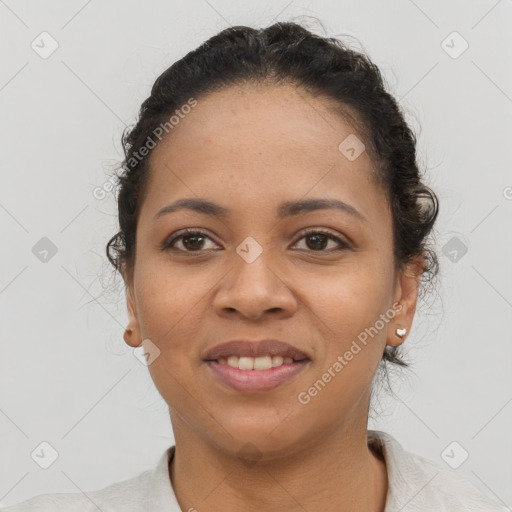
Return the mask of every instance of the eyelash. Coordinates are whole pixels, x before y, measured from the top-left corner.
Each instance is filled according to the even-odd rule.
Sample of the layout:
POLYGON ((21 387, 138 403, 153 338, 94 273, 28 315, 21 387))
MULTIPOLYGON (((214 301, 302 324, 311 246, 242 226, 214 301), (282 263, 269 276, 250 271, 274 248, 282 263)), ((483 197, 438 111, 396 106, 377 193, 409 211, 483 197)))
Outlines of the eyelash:
MULTIPOLYGON (((191 251, 176 249, 172 246, 175 242, 187 236, 200 235, 214 241, 206 233, 199 229, 187 228, 186 229, 179 231, 167 239, 162 245, 161 250, 164 251, 169 251, 173 250, 179 252, 192 254, 206 252, 203 250, 191 251)), ((328 239, 337 242, 340 247, 335 249, 313 251, 315 250, 309 250, 310 252, 325 253, 340 252, 350 248, 349 244, 325 229, 317 228, 300 232, 296 243, 300 240, 308 236, 319 234, 326 235, 328 239)))

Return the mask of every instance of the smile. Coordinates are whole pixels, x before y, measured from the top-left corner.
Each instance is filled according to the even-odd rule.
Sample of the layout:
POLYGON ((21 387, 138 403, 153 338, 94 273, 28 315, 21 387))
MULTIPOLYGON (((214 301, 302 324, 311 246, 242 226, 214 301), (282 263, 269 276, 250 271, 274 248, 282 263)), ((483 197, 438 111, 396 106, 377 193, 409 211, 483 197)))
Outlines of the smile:
POLYGON ((206 361, 205 363, 215 378, 231 388, 241 392, 251 393, 266 392, 272 390, 281 385, 291 380, 307 368, 310 359, 306 359, 295 361, 289 357, 283 360, 282 356, 245 357, 231 356, 227 359, 216 361, 206 361))

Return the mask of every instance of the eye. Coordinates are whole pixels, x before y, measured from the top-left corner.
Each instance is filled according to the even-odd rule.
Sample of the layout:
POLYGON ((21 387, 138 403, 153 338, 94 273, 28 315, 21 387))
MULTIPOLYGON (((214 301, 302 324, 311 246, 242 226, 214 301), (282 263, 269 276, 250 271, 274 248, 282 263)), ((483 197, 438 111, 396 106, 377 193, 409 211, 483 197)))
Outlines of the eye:
MULTIPOLYGON (((204 246, 209 241, 218 246, 206 233, 201 230, 192 228, 186 228, 172 235, 163 243, 161 248, 164 252, 171 250, 181 252, 201 252, 209 248, 204 246)), ((299 240, 306 240, 306 248, 300 250, 307 250, 317 252, 335 252, 345 250, 350 248, 349 244, 328 231, 317 228, 302 232, 299 240), (334 242, 334 247, 329 250, 325 250, 330 242, 334 242)), ((211 248, 209 250, 217 250, 211 248)))
POLYGON ((204 247, 205 241, 209 240, 209 241, 213 242, 213 240, 201 230, 188 228, 171 235, 163 244, 161 248, 163 251, 174 250, 184 252, 200 252, 204 247), (177 247, 181 244, 181 248, 177 247))
POLYGON ((314 229, 306 232, 302 232, 302 236, 299 240, 306 239, 306 250, 310 250, 316 252, 335 252, 344 250, 350 248, 349 244, 344 241, 330 232, 322 229, 314 229), (335 248, 326 251, 325 249, 330 241, 335 243, 335 248))

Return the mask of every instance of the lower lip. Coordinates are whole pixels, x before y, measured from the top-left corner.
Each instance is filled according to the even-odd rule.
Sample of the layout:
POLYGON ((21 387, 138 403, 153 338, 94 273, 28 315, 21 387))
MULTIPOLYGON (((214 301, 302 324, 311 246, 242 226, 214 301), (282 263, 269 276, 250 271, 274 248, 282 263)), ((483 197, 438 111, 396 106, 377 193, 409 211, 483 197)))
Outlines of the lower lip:
POLYGON ((264 392, 269 391, 290 380, 302 371, 308 364, 310 360, 303 360, 273 368, 262 370, 242 370, 230 366, 226 364, 221 364, 216 361, 206 361, 206 363, 216 377, 235 390, 243 392, 264 392))

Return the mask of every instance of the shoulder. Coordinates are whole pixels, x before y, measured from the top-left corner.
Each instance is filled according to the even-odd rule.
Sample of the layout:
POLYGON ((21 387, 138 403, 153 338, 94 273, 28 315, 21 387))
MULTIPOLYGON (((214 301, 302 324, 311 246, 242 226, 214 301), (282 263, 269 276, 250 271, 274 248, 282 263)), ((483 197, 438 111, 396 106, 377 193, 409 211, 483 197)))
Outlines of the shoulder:
POLYGON ((99 490, 73 493, 62 493, 42 494, 31 498, 21 503, 5 508, 2 512, 85 512, 96 512, 100 510, 104 512, 123 512, 143 510, 143 505, 146 494, 148 479, 152 472, 148 470, 133 478, 114 483, 99 490))
POLYGON ((368 437, 372 445, 377 447, 385 457, 388 474, 389 486, 385 512, 394 512, 400 510, 404 512, 431 510, 438 512, 509 512, 508 508, 484 494, 468 480, 446 465, 426 458, 414 453, 406 451, 394 437, 387 433, 380 431, 368 431, 368 437))
POLYGON ((69 493, 54 493, 37 495, 23 502, 1 509, 1 512, 97 512, 141 512, 147 510, 149 505, 151 510, 161 510, 162 496, 167 498, 171 492, 167 469, 169 457, 173 452, 174 446, 166 450, 161 457, 156 468, 147 470, 132 478, 113 483, 99 490, 69 493), (157 504, 156 500, 161 500, 157 504))

